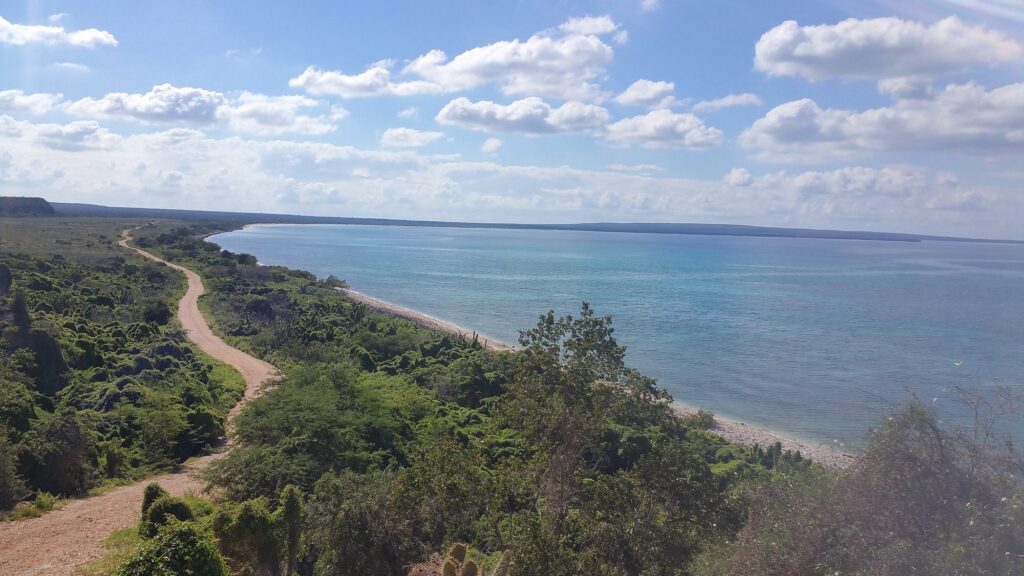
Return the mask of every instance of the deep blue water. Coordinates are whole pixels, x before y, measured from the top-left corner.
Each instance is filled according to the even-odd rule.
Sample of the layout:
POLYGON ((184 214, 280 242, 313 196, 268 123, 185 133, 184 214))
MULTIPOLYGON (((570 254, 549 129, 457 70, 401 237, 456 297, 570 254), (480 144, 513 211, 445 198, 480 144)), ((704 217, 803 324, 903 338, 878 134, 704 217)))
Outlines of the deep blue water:
MULTIPOLYGON (((460 324, 502 341, 516 343, 518 329, 528 328, 548 309, 572 314, 585 299, 602 315, 612 315, 630 364, 656 379, 680 401, 813 441, 855 443, 885 412, 913 395, 936 407, 945 418, 962 421, 966 412, 950 398, 952 386, 983 388, 1024 383, 1024 245, 939 242, 905 243, 865 241, 549 231, 329 225, 256 226, 211 238, 227 250, 255 254, 260 261, 344 278, 356 290, 460 324)), ((1024 421, 1018 417, 1008 427, 1024 438, 1024 421)))

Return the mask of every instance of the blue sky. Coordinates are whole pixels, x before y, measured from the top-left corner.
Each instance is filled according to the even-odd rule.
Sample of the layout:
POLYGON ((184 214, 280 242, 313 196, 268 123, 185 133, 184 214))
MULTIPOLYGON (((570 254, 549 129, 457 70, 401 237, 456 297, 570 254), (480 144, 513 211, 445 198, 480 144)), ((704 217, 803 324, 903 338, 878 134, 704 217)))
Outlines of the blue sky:
POLYGON ((1024 6, 1013 0, 776 2, 625 0, 610 2, 380 2, 353 7, 331 2, 6 2, 0 5, 0 192, 100 204, 407 218, 532 222, 629 221, 712 222, 880 230, 1024 238, 1024 168, 1024 6))

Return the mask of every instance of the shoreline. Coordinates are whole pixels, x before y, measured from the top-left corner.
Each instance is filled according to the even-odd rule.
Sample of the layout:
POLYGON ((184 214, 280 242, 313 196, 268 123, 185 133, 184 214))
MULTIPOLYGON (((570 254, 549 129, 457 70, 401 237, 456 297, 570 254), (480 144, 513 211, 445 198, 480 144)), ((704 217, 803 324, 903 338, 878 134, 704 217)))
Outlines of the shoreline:
MULTIPOLYGON (((781 443, 784 450, 799 451, 802 456, 833 470, 843 470, 851 466, 856 460, 856 455, 849 452, 840 451, 824 443, 816 444, 764 428, 733 419, 714 414, 714 423, 709 430, 732 443, 750 447, 756 444, 766 449, 777 442, 781 443)), ((681 417, 698 413, 699 409, 674 399, 672 409, 681 417)))
MULTIPOLYGON (((799 451, 801 455, 832 470, 841 470, 849 467, 855 460, 855 456, 847 452, 843 452, 821 443, 817 444, 740 421, 714 414, 714 424, 709 430, 732 443, 750 447, 756 444, 766 448, 778 442, 782 444, 784 450, 799 451)), ((350 289, 336 288, 354 300, 364 304, 375 311, 396 316, 408 320, 428 329, 443 332, 467 339, 472 338, 474 334, 478 336, 486 349, 498 351, 515 351, 514 347, 454 323, 350 289)), ((698 408, 679 401, 673 400, 672 409, 680 416, 697 413, 698 408)))
POLYGON ((368 295, 351 289, 341 288, 335 288, 353 300, 361 303, 378 312, 393 315, 415 323, 427 329, 443 332, 468 340, 472 339, 475 335, 480 341, 485 349, 497 351, 514 351, 515 347, 506 343, 448 321, 368 295))

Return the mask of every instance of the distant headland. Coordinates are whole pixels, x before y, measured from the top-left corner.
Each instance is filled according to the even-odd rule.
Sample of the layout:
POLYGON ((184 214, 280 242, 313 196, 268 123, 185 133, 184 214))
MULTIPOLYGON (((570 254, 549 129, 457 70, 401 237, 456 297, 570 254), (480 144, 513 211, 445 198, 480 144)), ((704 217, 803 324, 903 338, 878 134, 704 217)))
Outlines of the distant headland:
POLYGON ((554 230, 575 231, 667 234, 842 239, 907 242, 942 241, 1012 243, 1024 243, 1018 240, 984 239, 885 232, 807 229, 725 224, 681 223, 596 223, 540 224, 465 222, 320 216, 150 208, 112 207, 89 204, 51 202, 52 207, 58 215, 73 216, 113 216, 161 219, 218 220, 236 223, 299 224, 328 224, 470 228, 554 230))

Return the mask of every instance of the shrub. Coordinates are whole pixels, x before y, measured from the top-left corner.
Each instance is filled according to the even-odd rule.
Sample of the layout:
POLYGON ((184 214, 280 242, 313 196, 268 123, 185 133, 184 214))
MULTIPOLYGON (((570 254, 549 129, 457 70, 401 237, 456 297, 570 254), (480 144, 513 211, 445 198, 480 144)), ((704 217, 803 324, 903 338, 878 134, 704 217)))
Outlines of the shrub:
POLYGON ((41 512, 47 512, 53 510, 57 502, 57 498, 48 492, 42 491, 37 493, 33 501, 33 506, 41 512))
POLYGON ((193 519, 193 511, 184 500, 171 496, 162 496, 151 503, 140 524, 140 534, 145 537, 150 538, 156 535, 159 528, 168 522, 168 517, 172 516, 181 522, 193 519))
POLYGON ((158 483, 154 482, 147 485, 144 490, 142 506, 142 517, 145 518, 146 514, 153 502, 162 497, 169 495, 158 483))
POLYGON ((27 493, 25 484, 17 474, 15 457, 13 447, 0 435, 0 511, 11 510, 27 493))
POLYGON ((113 575, 118 576, 175 576, 180 575, 203 576, 223 576, 229 573, 212 537, 201 531, 193 522, 172 522, 159 529, 155 537, 144 545, 135 555, 124 562, 113 575))

